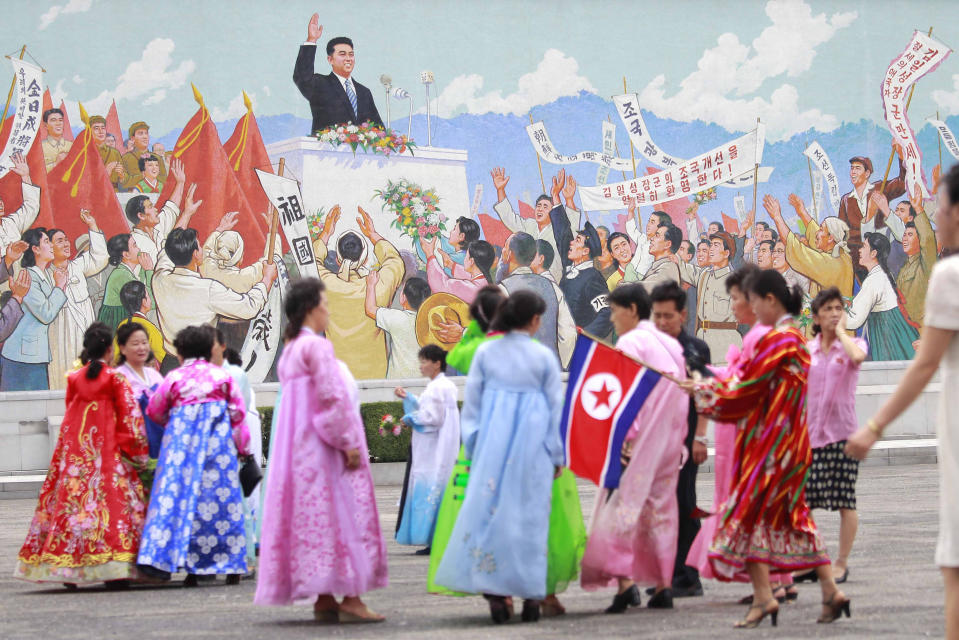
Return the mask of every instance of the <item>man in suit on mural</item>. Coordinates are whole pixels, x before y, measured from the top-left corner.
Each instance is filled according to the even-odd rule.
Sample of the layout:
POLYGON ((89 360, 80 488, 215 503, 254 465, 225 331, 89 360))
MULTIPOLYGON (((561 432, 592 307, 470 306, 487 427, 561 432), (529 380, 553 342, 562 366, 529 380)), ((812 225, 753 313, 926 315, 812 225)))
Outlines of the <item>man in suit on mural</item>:
POLYGON ((345 37, 337 37, 330 40, 326 45, 327 58, 332 68, 332 73, 325 75, 314 73, 317 44, 323 30, 318 14, 314 14, 309 23, 307 41, 300 47, 293 74, 294 83, 310 104, 313 119, 312 133, 349 122, 360 124, 368 120, 382 126, 383 122, 376 108, 371 91, 351 78, 355 60, 352 39, 345 37))

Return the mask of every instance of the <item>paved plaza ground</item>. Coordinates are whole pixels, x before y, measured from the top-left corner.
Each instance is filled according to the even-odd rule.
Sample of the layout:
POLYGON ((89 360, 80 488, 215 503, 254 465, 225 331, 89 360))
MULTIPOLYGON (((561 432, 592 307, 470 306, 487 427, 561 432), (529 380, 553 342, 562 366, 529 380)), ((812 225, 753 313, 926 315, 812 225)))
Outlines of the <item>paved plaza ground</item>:
MULTIPOLYGON (((332 627, 313 624, 309 607, 263 608, 252 605, 254 586, 252 580, 230 588, 223 581, 187 590, 177 584, 154 588, 134 588, 125 592, 106 592, 101 586, 73 592, 16 581, 10 578, 35 505, 33 500, 0 500, 0 640, 194 638, 290 639, 297 638, 528 638, 692 638, 773 637, 910 638, 943 636, 941 579, 932 562, 937 530, 937 475, 935 465, 864 467, 858 485, 861 525, 845 591, 852 600, 853 617, 827 626, 814 623, 820 611, 818 586, 803 585, 798 603, 781 607, 778 630, 765 625, 758 631, 734 631, 731 624, 746 612, 734 602, 749 591, 747 586, 706 583, 706 597, 678 600, 675 611, 659 611, 642 608, 617 616, 602 615, 613 592, 587 593, 575 586, 561 597, 569 614, 530 625, 516 622, 493 627, 483 599, 430 596, 424 591, 428 558, 413 556, 412 549, 389 543, 390 588, 370 594, 367 602, 389 619, 382 625, 332 627)), ((399 487, 377 488, 384 533, 394 531, 399 487)), ((815 512, 831 551, 836 547, 838 521, 837 514, 815 512)), ((700 503, 708 507, 712 492, 712 475, 700 479, 700 503)), ((581 493, 587 515, 592 504, 594 489, 582 484, 581 493)))

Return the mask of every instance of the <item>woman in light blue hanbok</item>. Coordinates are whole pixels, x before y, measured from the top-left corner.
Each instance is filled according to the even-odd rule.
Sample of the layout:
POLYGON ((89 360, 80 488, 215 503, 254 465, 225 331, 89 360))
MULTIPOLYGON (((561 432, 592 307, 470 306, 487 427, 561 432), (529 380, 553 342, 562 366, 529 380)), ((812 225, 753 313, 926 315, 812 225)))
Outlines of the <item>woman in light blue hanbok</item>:
POLYGON ((455 591, 483 594, 488 599, 493 622, 502 623, 510 617, 506 596, 515 596, 524 598, 523 621, 538 621, 541 601, 546 595, 547 547, 553 478, 564 464, 564 452, 559 427, 564 395, 558 359, 552 351, 532 339, 546 309, 545 302, 532 291, 517 291, 501 304, 493 328, 507 332, 502 339, 485 343, 477 349, 467 380, 461 422, 463 444, 472 464, 463 504, 436 576, 436 582, 455 591))

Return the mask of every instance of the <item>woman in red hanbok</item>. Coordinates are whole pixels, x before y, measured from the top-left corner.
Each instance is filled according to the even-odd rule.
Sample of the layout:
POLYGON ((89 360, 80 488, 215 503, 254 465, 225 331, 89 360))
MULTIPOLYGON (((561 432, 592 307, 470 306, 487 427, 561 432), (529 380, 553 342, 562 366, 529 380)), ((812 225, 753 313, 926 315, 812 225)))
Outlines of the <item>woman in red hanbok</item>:
POLYGON ((743 420, 736 437, 733 478, 728 499, 719 510, 720 518, 708 556, 718 579, 731 579, 745 567, 754 588, 753 603, 747 615, 736 627, 754 628, 769 614, 774 626, 777 620, 778 605, 770 586, 770 566, 783 572, 815 567, 822 590, 823 612, 818 621, 828 623, 850 613, 849 601, 833 581, 830 560, 805 501, 804 488, 812 458, 804 411, 807 376, 810 362, 803 335, 792 323, 792 316, 800 311, 801 293, 795 286, 791 291, 780 273, 768 269, 749 281, 750 300, 760 323, 774 327, 757 342, 754 355, 730 378, 711 378, 696 384, 694 395, 699 413, 727 422, 743 420))
POLYGON ((81 359, 86 365, 69 375, 66 396, 66 411, 50 466, 26 540, 20 551, 15 577, 36 582, 61 582, 69 586, 98 582, 118 587, 137 575, 135 565, 146 508, 143 488, 137 473, 148 461, 148 447, 142 417, 130 386, 123 377, 102 362, 112 355, 113 343, 111 330, 102 323, 95 323, 85 332, 81 359))

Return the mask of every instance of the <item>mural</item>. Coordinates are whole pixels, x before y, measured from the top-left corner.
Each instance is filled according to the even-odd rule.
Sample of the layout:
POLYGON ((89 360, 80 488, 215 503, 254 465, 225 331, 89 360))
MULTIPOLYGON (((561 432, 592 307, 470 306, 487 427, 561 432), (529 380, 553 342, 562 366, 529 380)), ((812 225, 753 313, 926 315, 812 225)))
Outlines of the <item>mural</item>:
MULTIPOLYGON (((184 326, 206 322, 222 327, 254 381, 274 380, 285 289, 295 277, 319 277, 326 283, 332 315, 328 338, 357 378, 416 378, 418 348, 429 342, 451 347, 466 329, 469 304, 482 286, 536 290, 549 307, 539 337, 567 365, 578 328, 604 339, 612 335, 606 294, 621 283, 681 283, 689 303, 687 330, 703 337, 718 356, 742 342, 723 281, 744 262, 779 271, 811 299, 822 287, 837 286, 848 301, 847 327, 867 338, 872 360, 910 359, 920 338, 927 281, 940 251, 935 238, 935 202, 940 172, 959 158, 959 70, 949 48, 959 10, 950 2, 925 2, 910 9, 910 26, 850 3, 794 0, 743 3, 733 17, 717 5, 693 19, 681 7, 612 2, 601 12, 584 11, 580 3, 543 3, 537 34, 518 28, 510 2, 432 4, 428 17, 414 4, 357 2, 351 15, 313 15, 310 6, 205 3, 201 14, 188 4, 143 7, 141 31, 118 28, 123 2, 71 2, 11 7, 3 28, 12 87, 0 132, 0 391, 63 389, 89 322, 141 322, 148 328, 157 364, 164 372, 178 365, 172 338, 184 326), (382 31, 412 32, 427 20, 432 38, 403 50, 382 31), (237 38, 210 39, 210 33, 237 33, 237 38)), ((808 309, 800 322, 811 331, 808 309)))

